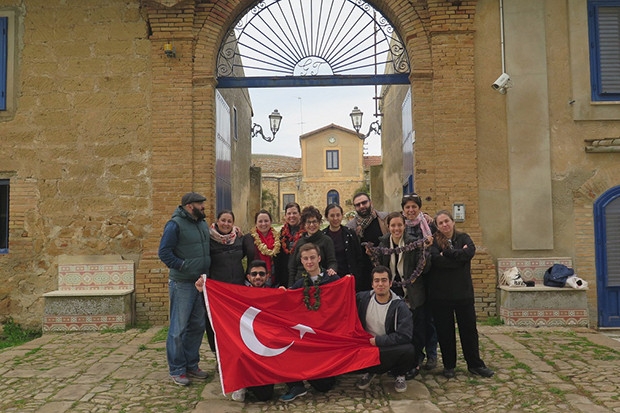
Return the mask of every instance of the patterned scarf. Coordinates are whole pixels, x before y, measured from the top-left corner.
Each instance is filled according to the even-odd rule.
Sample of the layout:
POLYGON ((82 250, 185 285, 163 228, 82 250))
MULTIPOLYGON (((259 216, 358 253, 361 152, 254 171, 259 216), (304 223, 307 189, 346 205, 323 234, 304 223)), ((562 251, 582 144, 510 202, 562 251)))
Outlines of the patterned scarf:
POLYGON ((419 224, 423 234, 424 238, 432 237, 432 233, 428 224, 424 216, 424 213, 420 212, 416 218, 412 220, 406 220, 406 226, 409 227, 413 227, 419 224))
POLYGON ((376 210, 372 207, 370 215, 366 217, 362 217, 358 214, 356 214, 356 231, 357 235, 361 238, 363 238, 363 233, 366 228, 370 225, 373 220, 377 218, 377 214, 376 210))
POLYGON ((300 237, 305 233, 304 229, 298 227, 298 229, 293 236, 290 230, 291 228, 289 224, 285 223, 282 228, 280 233, 281 249, 286 255, 290 255, 294 249, 295 246, 300 237), (289 249, 289 244, 291 246, 289 249))
POLYGON ((232 245, 235 241, 237 234, 236 227, 228 234, 221 234, 218 229, 217 225, 214 222, 210 227, 210 238, 219 243, 225 245, 232 245))

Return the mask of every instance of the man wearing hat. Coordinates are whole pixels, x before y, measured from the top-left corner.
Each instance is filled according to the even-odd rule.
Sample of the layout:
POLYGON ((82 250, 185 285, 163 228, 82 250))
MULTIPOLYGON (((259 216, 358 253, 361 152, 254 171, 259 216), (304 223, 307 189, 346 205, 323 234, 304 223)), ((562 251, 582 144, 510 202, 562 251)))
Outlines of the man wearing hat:
POLYGON ((205 220, 205 197, 195 192, 190 192, 182 196, 181 204, 176 209, 165 226, 158 252, 159 257, 169 269, 170 322, 166 345, 167 358, 171 377, 175 384, 186 386, 190 383, 190 378, 205 380, 209 375, 198 367, 200 346, 205 329, 205 306, 202 294, 196 290, 194 284, 201 274, 207 274, 210 266, 210 244, 209 228, 205 220))

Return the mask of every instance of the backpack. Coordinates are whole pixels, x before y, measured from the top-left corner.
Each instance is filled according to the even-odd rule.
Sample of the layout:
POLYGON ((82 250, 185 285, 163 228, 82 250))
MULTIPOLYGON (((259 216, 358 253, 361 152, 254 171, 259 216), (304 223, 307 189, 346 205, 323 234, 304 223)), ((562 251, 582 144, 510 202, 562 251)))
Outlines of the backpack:
POLYGON ((554 264, 553 266, 548 268, 545 273, 543 279, 543 285, 551 287, 557 287, 561 288, 565 286, 567 278, 574 274, 574 270, 571 268, 569 268, 562 264, 554 264))

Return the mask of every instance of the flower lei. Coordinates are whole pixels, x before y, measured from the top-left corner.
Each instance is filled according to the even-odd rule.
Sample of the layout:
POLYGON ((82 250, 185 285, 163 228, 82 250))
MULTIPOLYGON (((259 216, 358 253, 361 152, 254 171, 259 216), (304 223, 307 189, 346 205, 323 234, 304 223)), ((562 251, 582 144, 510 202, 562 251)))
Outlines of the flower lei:
POLYGON ((303 301, 307 309, 311 311, 317 311, 320 307, 321 303, 320 298, 320 290, 319 286, 314 284, 314 283, 308 274, 309 273, 303 272, 302 275, 304 282, 303 301), (313 296, 314 300, 314 304, 310 304, 311 299, 310 298, 310 288, 314 286, 314 292, 313 296))
POLYGON ((422 254, 413 273, 408 277, 399 282, 395 281, 393 283, 398 286, 405 286, 414 283, 417 278, 421 275, 427 260, 430 255, 430 249, 423 238, 400 247, 391 248, 378 246, 376 248, 371 242, 367 242, 360 244, 371 252, 371 260, 375 266, 379 265, 379 260, 381 256, 386 255, 399 254, 417 249, 422 249, 422 254))
POLYGON ((299 239, 306 231, 301 228, 294 234, 296 235, 291 235, 290 228, 289 224, 284 224, 281 231, 281 249, 285 254, 290 255, 299 239), (288 247, 288 243, 292 241, 292 247, 290 250, 288 247))
POLYGON ((273 257, 279 253, 281 245, 277 231, 272 227, 270 230, 274 238, 274 245, 272 249, 270 249, 262 242, 258 233, 255 226, 251 231, 251 234, 254 240, 254 244, 262 255, 273 257))

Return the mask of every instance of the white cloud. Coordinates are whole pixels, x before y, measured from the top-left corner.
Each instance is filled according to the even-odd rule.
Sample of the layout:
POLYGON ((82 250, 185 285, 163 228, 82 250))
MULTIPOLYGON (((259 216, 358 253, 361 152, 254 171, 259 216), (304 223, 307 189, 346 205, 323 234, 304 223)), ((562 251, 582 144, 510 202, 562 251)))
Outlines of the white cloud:
MULTIPOLYGON (((375 105, 375 86, 350 86, 348 87, 319 87, 250 89, 250 94, 254 111, 252 122, 260 124, 263 128, 264 133, 270 135, 268 115, 276 108, 282 116, 280 129, 274 141, 268 143, 259 137, 255 137, 252 142, 252 153, 285 155, 299 157, 301 156, 299 141, 299 136, 333 123, 353 130, 349 114, 355 105, 364 113, 361 132, 365 134, 368 130, 370 123, 374 121, 375 105)), ((373 133, 367 140, 368 155, 381 155, 380 137, 373 133)), ((380 94, 380 85, 377 89, 380 94)))

